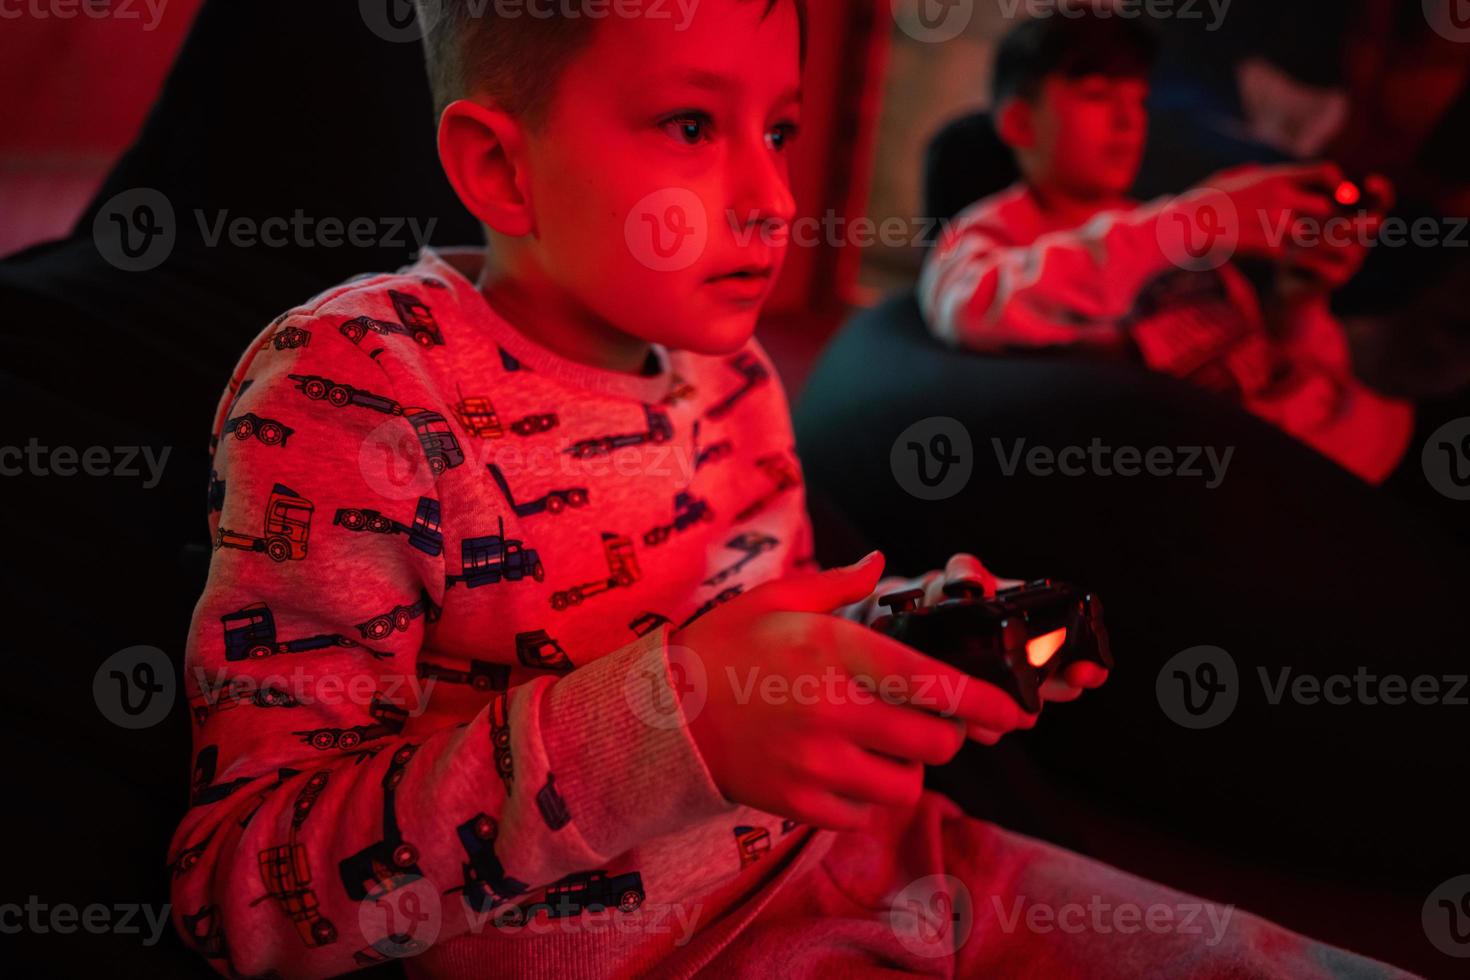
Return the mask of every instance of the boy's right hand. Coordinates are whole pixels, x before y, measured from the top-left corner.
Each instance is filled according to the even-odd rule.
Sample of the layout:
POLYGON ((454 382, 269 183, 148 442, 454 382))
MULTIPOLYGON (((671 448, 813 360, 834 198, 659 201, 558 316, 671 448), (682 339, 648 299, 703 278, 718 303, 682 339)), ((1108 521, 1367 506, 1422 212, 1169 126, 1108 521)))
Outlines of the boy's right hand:
POLYGON ((955 756, 971 729, 1000 733, 1033 726, 1036 720, 1000 690, 864 626, 832 615, 831 611, 869 596, 882 576, 883 560, 876 552, 853 566, 766 583, 724 604, 670 638, 670 643, 693 652, 705 668, 709 691, 704 706, 688 721, 689 731, 721 792, 731 801, 828 829, 851 829, 864 825, 870 805, 912 806, 923 789, 923 764, 943 764, 955 756), (768 691, 763 687, 772 676, 783 680, 768 691))
POLYGON ((1227 197, 1234 208, 1238 233, 1236 250, 1240 255, 1275 260, 1282 259, 1293 245, 1292 224, 1302 217, 1312 221, 1319 229, 1337 213, 1331 194, 1344 178, 1341 169, 1331 162, 1305 165, 1246 165, 1221 172, 1203 182, 1198 189, 1215 191, 1227 197))

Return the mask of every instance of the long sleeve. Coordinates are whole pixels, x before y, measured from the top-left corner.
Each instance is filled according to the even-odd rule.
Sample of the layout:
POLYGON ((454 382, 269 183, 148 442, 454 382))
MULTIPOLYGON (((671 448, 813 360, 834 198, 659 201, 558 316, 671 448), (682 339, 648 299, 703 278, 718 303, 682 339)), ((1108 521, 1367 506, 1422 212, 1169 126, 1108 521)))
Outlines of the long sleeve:
POLYGON ((434 709, 435 687, 425 679, 424 656, 448 588, 435 489, 395 484, 413 453, 431 453, 423 410, 401 403, 388 372, 335 321, 301 314, 280 320, 242 360, 217 416, 210 528, 216 548, 188 641, 186 666, 196 728, 191 803, 171 846, 174 922, 223 973, 325 977, 383 960, 382 905, 401 889, 441 896, 434 924, 439 942, 482 924, 500 904, 580 870, 595 868, 643 841, 731 807, 714 786, 684 725, 650 723, 676 703, 664 627, 563 674, 547 673, 495 693, 468 721, 434 709), (379 454, 397 452, 399 465, 383 466, 379 454))
POLYGON ((1126 341, 1126 322, 1143 287, 1173 267, 1160 242, 1159 225, 1176 211, 1171 200, 1130 211, 1107 212, 1079 229, 1038 234, 1040 221, 1024 192, 1015 190, 978 204, 960 216, 924 264, 918 298, 932 333, 947 344, 987 352, 1013 348, 1083 345, 1118 346, 1126 341))

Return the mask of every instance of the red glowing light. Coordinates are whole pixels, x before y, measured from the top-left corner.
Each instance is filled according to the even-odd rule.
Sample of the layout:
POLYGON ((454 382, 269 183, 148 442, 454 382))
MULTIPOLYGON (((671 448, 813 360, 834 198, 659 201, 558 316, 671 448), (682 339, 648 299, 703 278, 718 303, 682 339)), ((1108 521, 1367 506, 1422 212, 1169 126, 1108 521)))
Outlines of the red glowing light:
POLYGON ((1359 203, 1362 198, 1362 191, 1353 181, 1344 181, 1338 185, 1334 195, 1336 202, 1345 207, 1350 207, 1359 203))
POLYGON ((1026 645, 1027 658, 1030 665, 1037 668, 1043 667, 1061 648, 1065 642, 1068 630, 1064 627, 1030 639, 1026 645))

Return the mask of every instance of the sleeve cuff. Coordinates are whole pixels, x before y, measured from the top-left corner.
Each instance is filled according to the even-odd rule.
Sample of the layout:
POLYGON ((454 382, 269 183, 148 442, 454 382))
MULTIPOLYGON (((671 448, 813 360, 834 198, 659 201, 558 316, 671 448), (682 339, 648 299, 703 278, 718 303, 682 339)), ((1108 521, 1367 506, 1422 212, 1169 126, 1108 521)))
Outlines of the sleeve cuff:
POLYGON ((702 671, 668 644, 669 627, 664 626, 632 644, 577 669, 550 686, 543 705, 542 732, 549 765, 571 812, 577 814, 582 835, 592 849, 610 859, 645 840, 678 830, 693 822, 738 808, 720 793, 688 730, 686 711, 703 706, 702 671))

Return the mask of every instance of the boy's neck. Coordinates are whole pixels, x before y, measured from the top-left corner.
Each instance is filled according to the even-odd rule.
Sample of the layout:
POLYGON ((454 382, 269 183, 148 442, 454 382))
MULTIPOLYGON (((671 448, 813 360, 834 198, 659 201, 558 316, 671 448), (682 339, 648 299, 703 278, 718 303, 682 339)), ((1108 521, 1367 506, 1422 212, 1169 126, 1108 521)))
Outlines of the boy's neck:
POLYGON ((1043 212, 1059 227, 1079 227, 1103 212, 1132 209, 1135 202, 1125 195, 1105 196, 1084 196, 1073 193, 1064 188, 1028 182, 1031 191, 1043 212))
POLYGON ((516 329, 525 332, 540 345, 573 362, 605 370, 636 375, 646 375, 652 353, 652 343, 617 329, 581 305, 569 301, 564 292, 547 283, 507 274, 488 259, 477 286, 493 308, 516 329))

